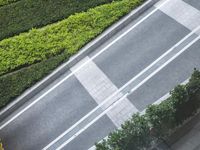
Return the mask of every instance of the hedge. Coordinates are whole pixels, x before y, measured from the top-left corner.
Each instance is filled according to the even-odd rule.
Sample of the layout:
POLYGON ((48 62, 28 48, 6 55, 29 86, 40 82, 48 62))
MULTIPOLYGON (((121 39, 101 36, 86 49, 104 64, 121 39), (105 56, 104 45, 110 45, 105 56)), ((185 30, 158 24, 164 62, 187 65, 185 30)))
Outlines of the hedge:
POLYGON ((20 95, 24 90, 30 87, 42 78, 47 75, 56 67, 62 62, 70 56, 66 54, 62 54, 55 57, 53 57, 47 60, 40 63, 35 64, 29 67, 23 68, 23 69, 7 75, 0 77, 0 109, 7 105, 8 103, 16 97, 20 95))
POLYGON ((178 85, 174 90, 170 92, 171 96, 166 100, 162 102, 158 105, 150 105, 147 109, 145 114, 140 116, 139 114, 133 115, 132 119, 126 122, 122 127, 122 128, 115 131, 109 135, 107 140, 104 140, 100 143, 96 144, 96 150, 136 150, 147 149, 153 146, 160 139, 165 139, 169 137, 173 133, 177 127, 182 125, 184 121, 196 114, 200 107, 200 72, 195 69, 189 81, 186 85, 178 85))
POLYGON ((0 7, 6 5, 11 4, 9 3, 13 3, 18 1, 20 0, 0 0, 0 7))
MULTIPOLYGON (((20 34, 19 33, 27 31, 33 28, 38 28, 58 21, 68 17, 69 16, 78 12, 80 12, 85 11, 96 6, 107 3, 109 3, 113 0, 20 0, 18 2, 0 7, 0 40, 16 35, 20 34)), ((1 0, 3 5, 3 1, 13 1, 15 0, 1 0)))
POLYGON ((3 145, 1 141, 1 138, 0 140, 0 150, 4 150, 3 145))
POLYGON ((116 1, 112 3, 103 5, 87 11, 73 15, 66 19, 55 24, 39 29, 34 29, 27 33, 24 33, 18 36, 7 39, 0 42, 0 74, 2 75, 0 78, 0 108, 4 106, 14 98, 22 93, 25 89, 29 87, 49 73, 56 67, 65 60, 67 60, 69 57, 78 52, 78 50, 98 35, 103 31, 110 25, 116 21, 121 17, 126 14, 134 8, 141 4, 144 0, 124 0, 120 1, 116 1), (54 63, 51 62, 51 59, 54 59, 54 63), (39 75, 31 75, 35 73, 39 75), (12 72, 14 70, 18 71, 12 72))
POLYGON ((115 21, 129 11, 134 7, 141 3, 141 0, 126 0, 119 2, 115 2, 111 4, 101 6, 94 9, 90 9, 89 11, 70 16, 70 17, 58 23, 45 27, 41 29, 32 29, 30 32, 21 34, 21 35, 6 39, 0 42, 0 75, 18 69, 22 67, 27 66, 40 61, 45 60, 51 57, 66 51, 72 54, 76 53, 84 44, 88 42, 93 38, 100 33, 109 25, 115 21))
POLYGON ((2 143, 0 143, 0 150, 4 150, 2 143))

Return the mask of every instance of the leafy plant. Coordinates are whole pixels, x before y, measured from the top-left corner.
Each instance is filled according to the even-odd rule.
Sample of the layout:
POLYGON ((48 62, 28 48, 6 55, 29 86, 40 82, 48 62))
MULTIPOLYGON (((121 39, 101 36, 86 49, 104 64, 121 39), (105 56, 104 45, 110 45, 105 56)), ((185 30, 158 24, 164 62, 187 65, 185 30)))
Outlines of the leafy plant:
POLYGON ((6 5, 11 4, 9 3, 13 3, 18 1, 20 0, 0 0, 0 7, 6 5))
POLYGON ((0 0, 0 40, 16 35, 20 34, 19 33, 27 31, 33 28, 38 28, 64 19, 73 14, 80 12, 85 11, 89 9, 103 4, 112 2, 112 0, 0 0), (15 2, 17 3, 12 3, 15 2))
POLYGON ((121 128, 110 134, 107 141, 105 140, 100 144, 96 144, 96 149, 99 150, 140 150, 150 147, 151 143, 153 139, 150 135, 150 127, 148 124, 147 120, 144 115, 140 116, 139 114, 135 114, 129 121, 125 122, 125 123, 121 128))
POLYGON ((133 8, 137 6, 141 3, 141 0, 122 0, 124 1, 114 2, 111 4, 104 5, 88 10, 89 11, 73 15, 66 19, 55 24, 45 27, 41 29, 32 29, 30 32, 21 34, 21 35, 6 39, 0 42, 0 75, 10 72, 41 61, 46 60, 51 57, 63 53, 67 53, 74 54, 82 47, 92 39, 102 32, 103 30, 126 13, 127 13, 133 8))
POLYGON ((0 150, 4 150, 2 142, 0 140, 0 150))

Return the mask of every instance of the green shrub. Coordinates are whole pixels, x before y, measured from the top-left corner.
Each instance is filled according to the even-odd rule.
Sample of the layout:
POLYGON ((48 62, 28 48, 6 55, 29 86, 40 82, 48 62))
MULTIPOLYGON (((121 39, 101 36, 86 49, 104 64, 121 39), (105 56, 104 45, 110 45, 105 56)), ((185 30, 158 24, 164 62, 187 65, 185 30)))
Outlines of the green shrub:
POLYGON ((31 86, 39 80, 48 74, 56 67, 62 62, 69 57, 67 54, 63 55, 64 54, 53 57, 47 60, 22 69, 13 73, 0 77, 0 101, 0 109, 4 107, 7 104, 14 98, 20 95, 23 91, 31 86))
MULTIPOLYGON (((0 7, 0 40, 19 34, 19 33, 27 31, 33 28, 38 28, 43 26, 49 24, 53 23, 68 17, 68 16, 78 12, 86 11, 87 9, 95 7, 95 6, 107 3, 109 3, 113 0, 21 0, 17 2, 10 5, 7 5, 0 7)), ((17 1, 15 0, 1 0, 3 5, 8 3, 6 2, 17 1)))
POLYGON ((18 1, 20 0, 0 0, 0 7, 6 5, 11 4, 9 3, 13 3, 18 1))
POLYGON ((4 150, 2 143, 0 143, 0 150, 4 150))
POLYGON ((173 106, 173 104, 169 97, 169 99, 165 101, 158 105, 150 105, 146 111, 146 115, 147 119, 148 120, 150 125, 154 132, 154 136, 159 137, 161 137, 169 135, 169 129, 171 129, 175 127, 175 110, 173 106))
POLYGON ((4 150, 3 145, 1 139, 0 140, 0 150, 4 150))
POLYGON ((29 32, 4 40, 0 42, 0 75, 18 69, 22 67, 27 66, 40 61, 45 60, 51 57, 66 51, 72 54, 74 54, 83 46, 93 38, 103 31, 107 27, 119 18, 128 12, 134 7, 140 4, 142 0, 125 0, 120 2, 115 2, 111 4, 100 6, 94 9, 90 9, 89 11, 70 16, 70 17, 58 23, 45 27, 41 29, 34 29, 29 32))
POLYGON ((151 105, 147 108, 146 113, 146 115, 151 125, 156 131, 156 136, 164 138, 170 135, 174 128, 180 125, 188 118, 194 115, 200 107, 200 72, 196 70, 195 69, 189 81, 186 85, 179 85, 177 86, 170 92, 171 96, 165 101, 164 101, 159 105, 151 105))
POLYGON ((146 119, 145 116, 140 116, 139 114, 135 114, 132 118, 123 125, 122 124, 122 129, 119 129, 114 132, 110 134, 107 141, 105 140, 101 143, 103 144, 96 144, 96 149, 99 150, 141 150, 147 147, 150 147, 152 140, 153 140, 151 136, 150 135, 150 128, 146 119))
POLYGON ((142 3, 142 0, 123 0, 104 5, 91 9, 86 12, 81 13, 73 15, 66 19, 58 23, 45 27, 41 29, 34 29, 27 33, 24 33, 18 36, 7 39, 0 42, 0 74, 4 76, 0 76, 0 107, 4 106, 14 98, 22 93, 25 89, 29 87, 42 78, 62 62, 67 59, 74 54, 82 47, 92 39, 94 38, 110 25, 116 21, 125 14, 137 6, 142 3), (55 58, 55 62, 53 64, 50 60, 55 58), (59 56, 63 56, 61 60, 59 56), (18 71, 12 72, 14 70, 18 71))
POLYGON ((171 95, 169 98, 158 105, 150 105, 147 109, 145 115, 140 116, 136 115, 136 120, 134 116, 131 120, 122 125, 122 129, 117 130, 110 135, 107 140, 102 140, 104 141, 96 145, 97 150, 129 150, 147 149, 159 139, 164 139, 170 136, 173 132, 175 128, 181 125, 187 119, 195 114, 200 107, 200 71, 195 70, 191 77, 190 82, 185 85, 180 85, 176 86, 172 92, 171 90, 171 95))

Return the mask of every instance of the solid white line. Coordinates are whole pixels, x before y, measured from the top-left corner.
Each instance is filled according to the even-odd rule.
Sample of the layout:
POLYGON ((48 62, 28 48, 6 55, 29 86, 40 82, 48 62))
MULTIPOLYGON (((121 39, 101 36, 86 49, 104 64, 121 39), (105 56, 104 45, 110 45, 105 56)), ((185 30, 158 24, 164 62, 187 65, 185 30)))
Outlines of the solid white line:
POLYGON ((178 46, 183 42, 189 37, 193 34, 200 29, 200 26, 199 26, 187 35, 177 43, 168 50, 162 55, 153 62, 138 74, 135 76, 120 88, 106 99, 100 104, 96 107, 83 117, 77 122, 72 126, 60 135, 54 140, 42 149, 45 150, 46 150, 54 144, 64 136, 71 131, 82 122, 92 114, 100 108, 106 103, 113 97, 123 90, 124 89, 131 83, 141 76, 142 75, 148 70, 162 59, 171 52, 178 46))
MULTIPOLYGON (((18 117, 30 108, 38 102, 48 94, 56 88, 65 81, 73 75, 73 73, 78 71, 90 61, 90 60, 87 62, 86 62, 76 69, 74 71, 64 78, 59 82, 43 94, 34 101, 28 105, 28 106, 24 108, 15 115, 8 120, 2 125, 0 126, 0 130, 1 130, 6 126, 9 124, 18 117)), ((95 59, 98 56, 114 44, 127 34, 136 27, 148 18, 163 6, 169 1, 171 0, 166 0, 163 4, 156 8, 151 12, 139 21, 126 31, 110 43, 100 51, 91 58, 91 60, 95 59)))
POLYGON ((113 103, 112 103, 111 107, 106 108, 103 112, 94 119, 84 127, 75 134, 65 142, 57 148, 56 149, 56 150, 60 150, 65 146, 79 135, 84 131, 98 120, 103 116, 115 106, 125 98, 129 95, 128 94, 127 92, 126 94, 117 101, 116 101, 113 103))
MULTIPOLYGON (((158 105, 162 102, 166 100, 168 99, 166 98, 169 98, 171 96, 170 93, 168 93, 166 94, 152 104, 153 105, 158 105)), ((189 79, 185 80, 185 81, 180 84, 183 85, 184 85, 189 82, 189 79)), ((145 114, 146 110, 145 108, 141 113, 141 114, 145 114)))
POLYGON ((80 130, 69 139, 66 141, 55 150, 59 150, 61 149, 65 146, 70 142, 84 131, 93 124, 105 114, 106 114, 106 112, 113 108, 116 105, 129 95, 136 90, 146 82, 152 77, 156 74, 171 62, 185 51, 192 45, 200 39, 200 36, 197 37, 193 40, 180 51, 172 57, 162 65, 158 68, 141 82, 129 92, 127 93, 121 98, 117 101, 116 101, 112 104, 102 113, 93 120, 83 128, 80 130))

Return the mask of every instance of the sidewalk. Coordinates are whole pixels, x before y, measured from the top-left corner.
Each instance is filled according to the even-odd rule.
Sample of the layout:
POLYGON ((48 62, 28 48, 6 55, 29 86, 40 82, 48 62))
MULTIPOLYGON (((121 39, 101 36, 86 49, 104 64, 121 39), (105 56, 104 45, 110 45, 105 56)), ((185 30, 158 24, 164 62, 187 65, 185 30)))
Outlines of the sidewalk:
POLYGON ((193 127, 181 138, 171 146, 171 149, 174 150, 200 150, 200 115, 197 115, 199 116, 195 119, 197 119, 193 127))
POLYGON ((200 150, 200 113, 199 113, 195 116, 185 124, 181 127, 165 141, 162 142, 155 148, 152 150, 200 150))

